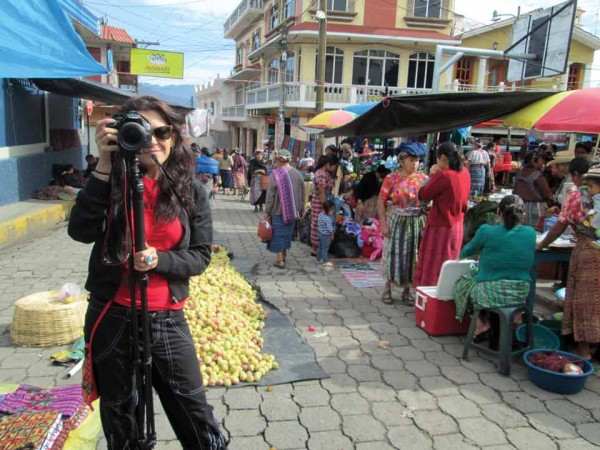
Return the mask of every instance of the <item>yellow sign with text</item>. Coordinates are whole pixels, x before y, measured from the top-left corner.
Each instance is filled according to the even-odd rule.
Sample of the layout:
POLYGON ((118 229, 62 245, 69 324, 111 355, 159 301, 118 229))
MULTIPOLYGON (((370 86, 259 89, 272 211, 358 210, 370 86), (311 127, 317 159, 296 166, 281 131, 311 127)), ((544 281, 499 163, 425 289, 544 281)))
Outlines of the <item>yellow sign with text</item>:
POLYGON ((174 78, 183 79, 184 53, 163 51, 151 49, 147 49, 131 48, 131 74, 147 76, 174 78))

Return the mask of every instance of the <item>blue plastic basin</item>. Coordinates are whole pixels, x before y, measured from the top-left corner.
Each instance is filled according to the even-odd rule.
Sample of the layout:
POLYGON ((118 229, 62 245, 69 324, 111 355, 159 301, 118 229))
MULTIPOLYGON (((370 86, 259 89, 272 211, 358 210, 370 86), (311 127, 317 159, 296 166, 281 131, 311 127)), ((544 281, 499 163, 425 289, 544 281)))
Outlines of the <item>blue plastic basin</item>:
POLYGON ((583 359, 577 355, 558 350, 537 349, 533 349, 528 351, 523 355, 523 359, 528 368, 530 380, 536 385, 541 388, 549 391, 561 394, 574 394, 580 392, 584 387, 587 379, 594 371, 593 365, 588 361, 583 359), (536 366, 529 362, 529 356, 534 353, 545 352, 553 351, 560 355, 564 356, 571 359, 575 359, 583 361, 583 374, 577 375, 571 375, 547 370, 536 366))

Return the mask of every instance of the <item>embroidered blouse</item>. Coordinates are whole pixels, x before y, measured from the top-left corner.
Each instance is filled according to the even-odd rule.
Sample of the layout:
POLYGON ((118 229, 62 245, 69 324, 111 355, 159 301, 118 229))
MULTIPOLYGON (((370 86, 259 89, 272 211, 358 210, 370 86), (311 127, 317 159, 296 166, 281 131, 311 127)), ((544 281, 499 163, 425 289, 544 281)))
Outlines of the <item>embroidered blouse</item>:
POLYGON ((586 215, 582 208, 581 203, 580 192, 576 189, 572 189, 569 193, 566 201, 562 208, 560 213, 558 217, 558 221, 562 223, 568 223, 572 225, 578 224, 584 219, 586 215))
POLYGON ((400 208, 415 207, 419 206, 418 192, 427 177, 424 173, 417 172, 407 177, 401 175, 397 171, 387 175, 383 182, 379 195, 384 202, 400 208))

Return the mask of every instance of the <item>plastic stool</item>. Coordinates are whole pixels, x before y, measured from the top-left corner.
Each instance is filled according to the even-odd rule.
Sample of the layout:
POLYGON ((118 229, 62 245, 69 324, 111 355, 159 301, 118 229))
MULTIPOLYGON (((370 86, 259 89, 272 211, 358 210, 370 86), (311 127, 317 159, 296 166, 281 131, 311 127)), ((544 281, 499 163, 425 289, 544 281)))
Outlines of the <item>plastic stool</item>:
POLYGON ((533 347, 533 337, 532 314, 524 303, 523 305, 508 307, 475 309, 467 335, 463 351, 462 359, 467 360, 470 348, 473 347, 485 354, 497 357, 499 361, 499 373, 506 376, 510 375, 510 369, 511 359, 519 356, 533 347), (485 346, 473 342, 477 320, 482 311, 485 311, 496 314, 499 318, 499 324, 500 332, 497 352, 485 346), (513 336, 513 324, 515 315, 520 312, 524 312, 526 317, 527 339, 527 344, 525 348, 514 351, 512 350, 513 336))

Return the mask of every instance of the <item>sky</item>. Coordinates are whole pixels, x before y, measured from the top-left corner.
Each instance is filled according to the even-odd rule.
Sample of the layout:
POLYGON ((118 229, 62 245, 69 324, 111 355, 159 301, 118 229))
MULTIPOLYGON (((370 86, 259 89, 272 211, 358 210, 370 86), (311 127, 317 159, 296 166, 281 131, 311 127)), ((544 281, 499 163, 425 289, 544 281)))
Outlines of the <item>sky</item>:
MULTIPOLYGON (((234 64, 234 41, 223 37, 223 24, 242 0, 126 0, 82 0, 83 4, 99 17, 107 16, 108 24, 126 29, 131 36, 139 41, 161 42, 159 46, 151 46, 147 48, 184 52, 184 79, 180 80, 152 77, 140 77, 140 82, 162 85, 183 84, 203 84, 216 78, 218 74, 223 78, 228 77, 234 64)), ((487 0, 455 0, 455 12, 464 16, 478 26, 490 24, 494 9, 503 14, 516 14, 520 4, 522 13, 538 8, 560 3, 560 0, 505 0, 498 2, 487 0)), ((584 30, 600 36, 600 0, 578 0, 578 6, 587 11, 583 17, 584 30)), ((600 86, 600 51, 596 53, 592 78, 592 86, 600 86)))

